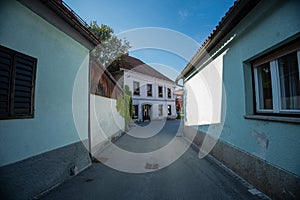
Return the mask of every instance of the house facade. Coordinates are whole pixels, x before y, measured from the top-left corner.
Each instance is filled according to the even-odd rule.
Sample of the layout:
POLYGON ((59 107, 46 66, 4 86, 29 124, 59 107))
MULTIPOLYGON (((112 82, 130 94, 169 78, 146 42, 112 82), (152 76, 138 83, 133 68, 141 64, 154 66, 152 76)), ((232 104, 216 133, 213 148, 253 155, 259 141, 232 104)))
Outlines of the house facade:
POLYGON ((124 86, 127 85, 132 93, 132 102, 133 120, 139 120, 143 121, 148 120, 159 120, 169 118, 176 118, 176 113, 175 98, 174 93, 176 85, 174 81, 171 80, 162 74, 140 60, 136 58, 126 55, 124 61, 119 64, 119 70, 112 73, 116 78, 120 84, 124 86))
POLYGON ((133 112, 133 119, 146 120, 155 120, 159 119, 172 118, 176 117, 176 112, 175 101, 173 92, 175 88, 175 83, 170 81, 166 81, 159 78, 153 77, 136 72, 125 70, 124 73, 124 84, 128 85, 133 94, 132 96, 133 112))
MULTIPOLYGON (((115 116, 116 121, 120 120, 120 128, 124 124, 114 109, 107 109, 106 116, 94 110, 102 110, 107 108, 100 105, 111 105, 115 102, 120 90, 112 91, 115 83, 106 72, 101 78, 98 72, 105 71, 90 58, 90 51, 101 42, 89 31, 86 23, 65 4, 60 0, 47 1, 33 0, 12 1, 6 0, 0 2, 0 128, 0 179, 1 187, 0 196, 4 199, 30 199, 56 186, 91 165, 90 151, 96 149, 98 145, 110 139, 114 134, 118 134, 118 129, 109 129, 96 126, 97 120, 102 119, 108 120, 115 116), (93 75, 96 80, 96 88, 100 82, 105 93, 101 96, 89 93, 94 87, 90 80, 93 75), (93 70, 89 70, 91 61, 94 65, 93 70), (107 136, 99 135, 105 131, 107 136)), ((115 123, 111 121, 108 125, 115 123)))
POLYGON ((209 153, 246 180, 259 190, 264 192, 272 198, 279 199, 300 199, 300 159, 299 155, 300 149, 300 84, 299 80, 300 74, 300 23, 299 18, 300 2, 295 0, 284 1, 280 0, 270 1, 246 0, 235 2, 234 6, 230 9, 177 79, 183 79, 184 83, 185 127, 185 136, 191 140, 200 147, 202 153, 209 153), (197 130, 196 134, 188 129, 197 130))

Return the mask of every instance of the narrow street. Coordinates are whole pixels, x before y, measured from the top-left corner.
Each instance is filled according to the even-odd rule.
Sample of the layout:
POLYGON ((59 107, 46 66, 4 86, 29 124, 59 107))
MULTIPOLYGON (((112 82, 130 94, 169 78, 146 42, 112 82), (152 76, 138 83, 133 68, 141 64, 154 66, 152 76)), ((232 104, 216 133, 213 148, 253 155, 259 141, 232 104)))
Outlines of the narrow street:
MULTIPOLYGON (((93 163, 93 165, 78 175, 68 180, 41 198, 45 199, 229 199, 261 199, 257 196, 253 196, 243 184, 211 160, 207 158, 201 159, 197 158, 197 152, 190 147, 180 158, 170 165, 162 169, 146 173, 128 173, 119 171, 106 166, 101 163, 93 163)), ((129 135, 125 135, 118 140, 115 144, 124 149, 131 151, 140 152, 151 151, 166 145, 173 137, 184 139, 175 136, 179 127, 180 121, 167 121, 161 131, 156 135, 147 139, 135 138, 129 135)), ((149 124, 145 123, 136 128, 142 127, 146 129, 149 124)))
POLYGON ((117 1, 27 0, 1 0, 0 7, 0 174, 0 200, 26 200, 30 199, 71 200, 104 200, 217 199, 247 199, 300 199, 300 22, 299 18, 300 0, 276 0, 272 1, 252 0, 228 0, 210 1, 198 0, 176 1, 117 1))

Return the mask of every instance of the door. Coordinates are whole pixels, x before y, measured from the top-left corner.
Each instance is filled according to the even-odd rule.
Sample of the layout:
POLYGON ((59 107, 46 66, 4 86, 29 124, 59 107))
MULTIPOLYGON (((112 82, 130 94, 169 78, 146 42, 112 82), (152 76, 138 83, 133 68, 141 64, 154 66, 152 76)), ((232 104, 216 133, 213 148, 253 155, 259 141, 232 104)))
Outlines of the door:
POLYGON ((151 105, 147 104, 146 104, 142 106, 143 112, 143 121, 148 120, 150 121, 151 120, 150 113, 151 109, 151 105))

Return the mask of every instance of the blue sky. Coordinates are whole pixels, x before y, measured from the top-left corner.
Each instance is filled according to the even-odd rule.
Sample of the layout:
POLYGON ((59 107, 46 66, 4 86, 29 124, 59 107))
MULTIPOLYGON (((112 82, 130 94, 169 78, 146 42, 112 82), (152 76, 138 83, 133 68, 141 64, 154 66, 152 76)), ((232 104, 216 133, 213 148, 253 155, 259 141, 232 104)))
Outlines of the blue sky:
MULTIPOLYGON (((92 20, 96 20, 100 24, 106 24, 113 28, 116 34, 133 29, 147 27, 158 27, 173 30, 192 38, 198 44, 198 48, 202 44, 224 15, 233 4, 235 0, 216 0, 212 1, 206 0, 135 0, 128 1, 114 0, 99 1, 95 0, 64 0, 68 5, 88 23, 92 20)), ((178 55, 171 52, 147 48, 136 51, 131 51, 130 55, 134 56, 149 64, 156 63, 153 67, 167 75, 169 70, 173 70, 179 72, 185 67, 189 60, 197 50, 192 47, 189 58, 178 55), (161 69, 161 66, 166 66, 165 70, 161 69)), ((178 42, 170 39, 170 43, 178 42)), ((175 75, 172 75, 171 79, 175 79, 175 75)), ((181 46, 185 46, 183 40, 181 46)))

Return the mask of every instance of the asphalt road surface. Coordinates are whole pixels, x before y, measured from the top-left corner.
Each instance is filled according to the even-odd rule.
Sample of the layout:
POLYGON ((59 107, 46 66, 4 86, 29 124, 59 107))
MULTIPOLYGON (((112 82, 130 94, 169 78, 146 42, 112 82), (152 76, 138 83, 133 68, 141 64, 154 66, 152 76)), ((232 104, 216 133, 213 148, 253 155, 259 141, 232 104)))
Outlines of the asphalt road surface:
POLYGON ((207 158, 199 159, 196 149, 188 148, 181 156, 176 155, 177 147, 170 145, 174 141, 175 145, 186 147, 186 141, 181 137, 176 137, 180 128, 180 121, 176 120, 171 120, 173 121, 144 123, 136 126, 126 135, 122 137, 112 145, 108 146, 98 157, 101 162, 95 163, 90 167, 79 174, 71 178, 45 195, 40 199, 53 199, 57 200, 76 199, 106 199, 104 200, 119 199, 141 200, 182 199, 190 200, 197 199, 226 199, 230 200, 237 199, 261 199, 259 196, 251 194, 246 186, 243 185, 240 180, 228 173, 211 159, 207 158), (158 150, 169 145, 170 154, 158 150), (119 155, 120 148, 125 154, 119 155), (146 154, 149 152, 158 152, 157 154, 146 154), (138 155, 142 155, 139 159, 135 159, 138 155), (168 162, 165 158, 171 158, 168 162), (128 157, 127 152, 131 152, 128 157), (158 155, 163 155, 160 159, 158 155))

